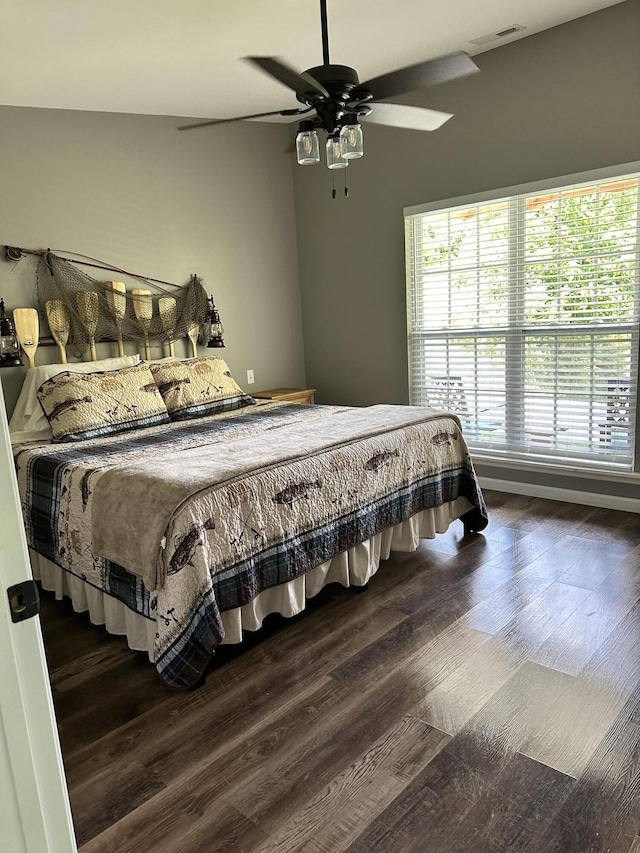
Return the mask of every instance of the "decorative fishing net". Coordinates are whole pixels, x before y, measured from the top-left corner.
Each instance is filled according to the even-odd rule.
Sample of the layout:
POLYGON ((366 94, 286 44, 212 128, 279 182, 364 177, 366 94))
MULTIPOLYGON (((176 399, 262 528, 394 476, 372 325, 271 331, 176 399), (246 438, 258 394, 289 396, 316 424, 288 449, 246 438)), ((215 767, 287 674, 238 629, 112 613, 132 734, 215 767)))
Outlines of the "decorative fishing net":
POLYGON ((123 283, 97 281, 70 263, 50 253, 42 254, 38 261, 36 281, 41 320, 48 320, 54 338, 64 338, 68 333, 68 344, 79 358, 96 342, 132 341, 137 343, 160 340, 168 343, 183 337, 195 326, 199 328, 206 318, 208 306, 207 297, 200 278, 194 274, 186 286, 164 287, 156 283, 143 280, 139 288, 126 291, 123 283))

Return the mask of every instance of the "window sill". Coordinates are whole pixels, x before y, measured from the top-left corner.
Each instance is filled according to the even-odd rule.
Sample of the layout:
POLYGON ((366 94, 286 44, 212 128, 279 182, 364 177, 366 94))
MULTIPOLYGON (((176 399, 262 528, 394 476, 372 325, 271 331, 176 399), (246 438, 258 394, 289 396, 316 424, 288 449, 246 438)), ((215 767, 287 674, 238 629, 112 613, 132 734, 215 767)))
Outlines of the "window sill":
POLYGON ((480 450, 475 450, 470 446, 470 452, 474 463, 487 467, 506 470, 534 471, 540 473, 573 477, 590 480, 636 484, 640 483, 640 472, 632 472, 620 470, 613 466, 606 468, 581 467, 558 462, 542 461, 534 458, 519 460, 486 455, 480 450))

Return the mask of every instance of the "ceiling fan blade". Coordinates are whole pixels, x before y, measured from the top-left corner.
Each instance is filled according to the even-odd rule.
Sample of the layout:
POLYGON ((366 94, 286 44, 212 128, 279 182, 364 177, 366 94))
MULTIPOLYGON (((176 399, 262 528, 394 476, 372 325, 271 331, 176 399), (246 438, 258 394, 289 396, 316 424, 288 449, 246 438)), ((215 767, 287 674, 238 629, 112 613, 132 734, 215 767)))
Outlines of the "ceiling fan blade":
POLYGON ((422 88, 454 80, 479 71, 478 67, 467 53, 460 51, 410 66, 372 79, 361 84, 358 88, 370 91, 376 100, 382 100, 422 88))
POLYGON ((381 124, 389 126, 422 131, 431 131, 436 130, 452 117, 452 114, 425 108, 397 104, 375 103, 372 107, 372 112, 363 121, 381 124))
POLYGON ((223 119, 215 119, 179 126, 177 129, 181 131, 209 126, 222 123, 227 123, 279 115, 301 115, 309 112, 309 109, 291 109, 289 110, 279 110, 262 113, 223 119))
POLYGON ((312 93, 328 97, 329 93, 323 86, 310 75, 304 72, 299 73, 281 61, 273 57, 245 57, 245 59, 258 67, 298 94, 302 95, 312 93))

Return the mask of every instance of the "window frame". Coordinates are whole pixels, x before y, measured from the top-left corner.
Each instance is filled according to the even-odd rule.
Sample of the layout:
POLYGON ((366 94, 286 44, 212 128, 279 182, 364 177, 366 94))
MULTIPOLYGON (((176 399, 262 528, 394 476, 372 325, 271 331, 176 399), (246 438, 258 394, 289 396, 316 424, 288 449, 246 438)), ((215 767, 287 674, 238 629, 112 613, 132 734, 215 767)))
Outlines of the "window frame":
MULTIPOLYGON (((631 466, 618 466, 614 463, 601 464, 590 462, 581 465, 578 459, 560 460, 551 455, 546 457, 542 454, 529 457, 524 453, 515 453, 506 446, 502 449, 484 447, 469 441, 475 459, 484 463, 496 464, 503 467, 526 468, 533 466, 575 474, 579 476, 599 478, 610 476, 612 480, 637 479, 640 474, 640 354, 636 361, 636 378, 638 393, 636 404, 635 430, 633 437, 633 461, 631 466)), ((480 205, 532 193, 556 192, 574 184, 605 181, 640 172, 640 160, 579 173, 575 173, 507 187, 492 189, 457 197, 433 201, 404 208, 405 234, 407 221, 419 215, 469 205, 480 205)), ((408 384, 410 396, 412 387, 412 362, 411 345, 414 332, 412 327, 414 307, 407 298, 407 328, 408 384)), ((410 269, 409 258, 405 254, 408 295, 411 280, 415 278, 415 269, 410 269)), ((638 223, 638 239, 636 243, 636 268, 640 271, 640 217, 638 223)))

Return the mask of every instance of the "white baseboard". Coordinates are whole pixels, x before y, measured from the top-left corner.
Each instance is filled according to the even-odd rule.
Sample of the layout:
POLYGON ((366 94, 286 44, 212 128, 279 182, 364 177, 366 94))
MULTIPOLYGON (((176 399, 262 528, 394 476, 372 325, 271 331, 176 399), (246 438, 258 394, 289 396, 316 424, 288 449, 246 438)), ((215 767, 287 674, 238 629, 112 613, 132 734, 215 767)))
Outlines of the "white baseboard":
POLYGON ((488 489, 509 493, 543 498, 604 508, 640 513, 640 500, 632 498, 547 486, 512 481, 480 476, 478 477, 481 487, 488 489))

